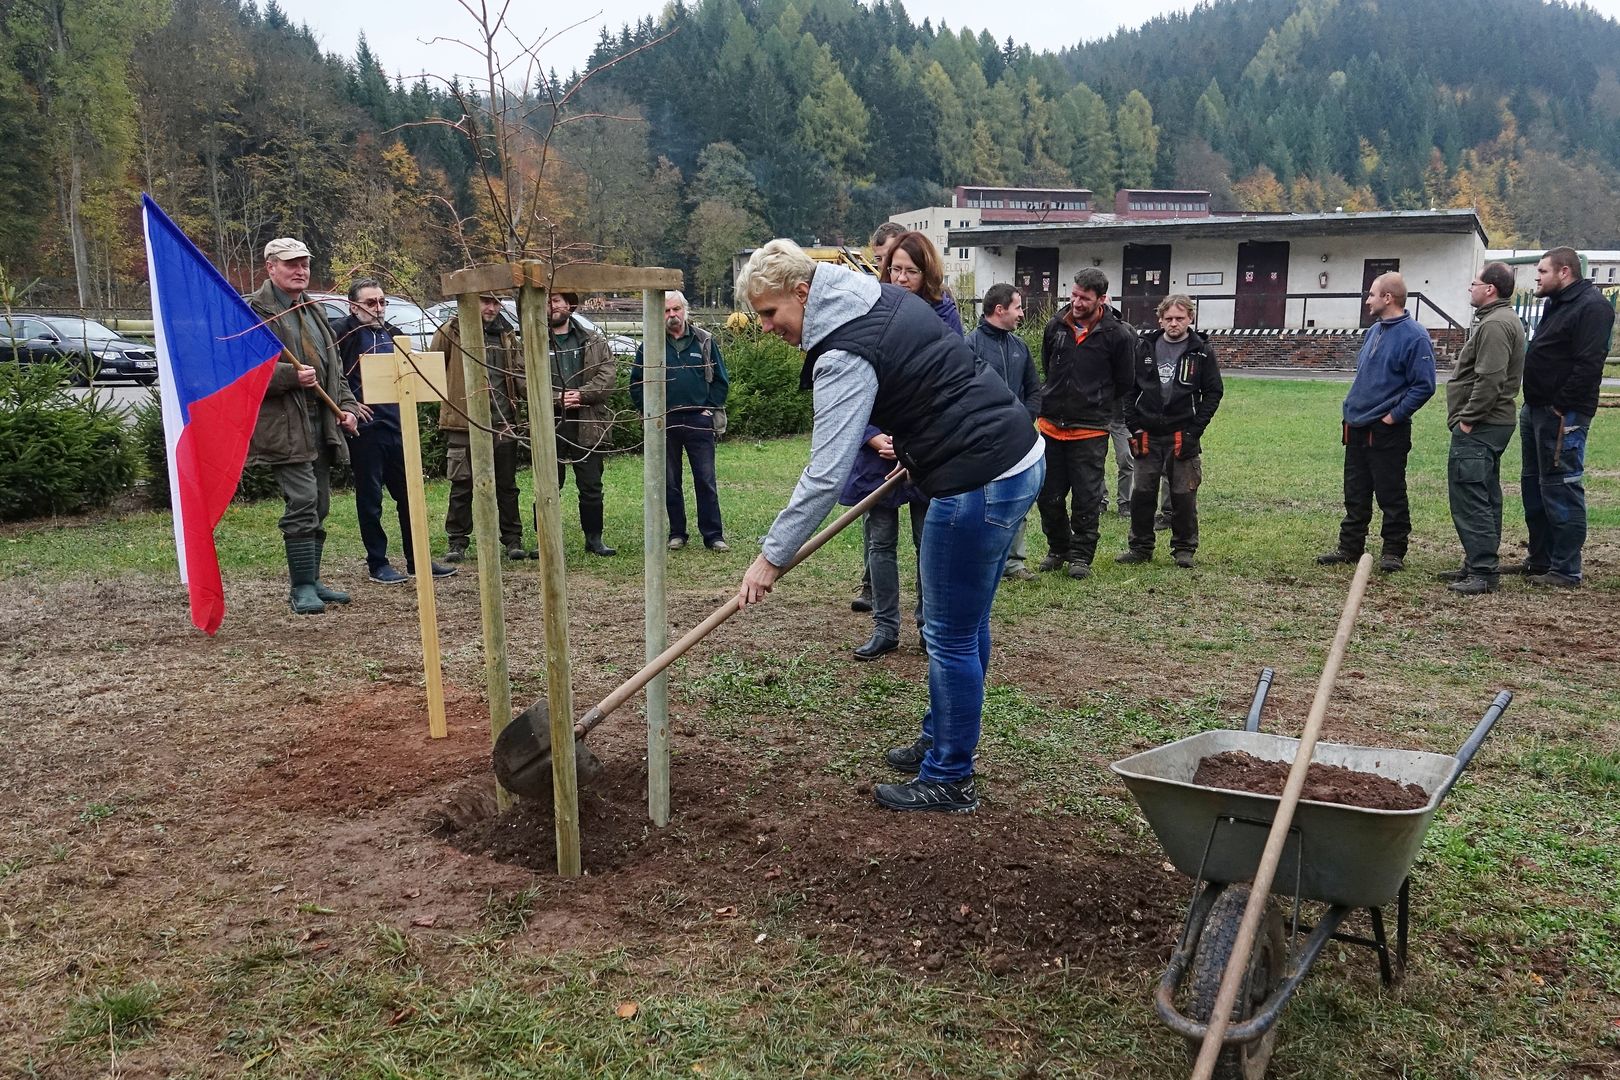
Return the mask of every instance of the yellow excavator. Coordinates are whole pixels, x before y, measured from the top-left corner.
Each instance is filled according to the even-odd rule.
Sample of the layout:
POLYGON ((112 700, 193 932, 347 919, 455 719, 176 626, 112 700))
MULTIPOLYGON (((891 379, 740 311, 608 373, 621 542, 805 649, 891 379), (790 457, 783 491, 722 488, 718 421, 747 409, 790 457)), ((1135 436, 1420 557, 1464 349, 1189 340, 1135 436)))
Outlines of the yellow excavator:
MULTIPOLYGON (((803 248, 814 261, 840 265, 858 273, 877 276, 879 272, 874 260, 865 249, 842 246, 817 246, 803 248)), ((753 324, 755 320, 751 312, 736 310, 726 320, 726 327, 733 332, 738 332, 753 324)))

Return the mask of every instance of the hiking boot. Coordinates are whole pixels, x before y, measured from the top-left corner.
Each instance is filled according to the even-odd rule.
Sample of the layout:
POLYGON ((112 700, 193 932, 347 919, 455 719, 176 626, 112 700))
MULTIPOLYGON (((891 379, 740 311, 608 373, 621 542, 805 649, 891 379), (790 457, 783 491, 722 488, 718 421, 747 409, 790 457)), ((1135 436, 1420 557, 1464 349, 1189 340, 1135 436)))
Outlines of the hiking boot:
POLYGON ((307 537, 289 537, 284 539, 290 581, 289 602, 292 612, 298 615, 316 615, 324 613, 325 605, 316 591, 315 584, 318 572, 319 560, 318 540, 307 537))
MULTIPOLYGON (((458 571, 458 567, 443 565, 434 561, 430 563, 431 569, 431 576, 436 579, 455 575, 458 571)), ((415 576, 415 566, 408 565, 406 573, 411 577, 415 576)))
POLYGON ((1082 580, 1090 576, 1091 570, 1090 564, 1086 562, 1072 561, 1067 568, 1067 574, 1071 579, 1082 580))
POLYGON ((1528 584, 1540 588, 1550 588, 1573 589, 1578 588, 1581 584, 1580 580, 1563 574, 1549 571, 1544 573, 1529 575, 1526 579, 1528 584))
POLYGON ((723 554, 729 553, 731 549, 728 543, 721 539, 708 544, 707 548, 712 552, 723 554))
POLYGON ((345 605, 351 602, 350 594, 329 587, 320 580, 320 568, 323 555, 325 541, 324 536, 314 539, 315 563, 315 576, 314 587, 317 595, 324 604, 336 604, 345 605))
POLYGON ((453 545, 448 548, 444 557, 445 562, 451 564, 460 564, 466 559, 467 547, 464 545, 453 545))
POLYGON ((513 561, 523 561, 530 557, 528 552, 520 542, 507 545, 504 552, 506 559, 513 561))
POLYGON ((1115 556, 1115 562, 1121 564, 1139 564, 1149 562, 1152 557, 1152 553, 1133 549, 1129 549, 1115 556))
POLYGON ((1498 578, 1473 575, 1451 583, 1447 587, 1449 591, 1462 595, 1479 595, 1497 592, 1499 587, 1498 578))
POLYGON ((870 589, 861 589, 850 603, 851 612, 868 613, 873 610, 872 597, 870 589))
POLYGON ((1534 566, 1527 561, 1517 561, 1509 563, 1502 563, 1499 568, 1499 573, 1506 575, 1537 576, 1547 573, 1550 568, 1545 566, 1534 566))
POLYGON ((899 784, 879 784, 874 786, 874 798, 880 806, 897 811, 933 811, 955 813, 972 813, 980 807, 972 777, 959 782, 914 780, 899 784))
POLYGON ((1403 556, 1387 555, 1381 556, 1377 566, 1381 572, 1388 573, 1403 571, 1405 567, 1403 556))
POLYGON ((1317 555, 1315 560, 1318 565, 1330 565, 1353 564, 1359 560, 1360 554, 1351 554, 1338 549, 1317 555))
POLYGON ((1170 514, 1160 513, 1155 517, 1154 526, 1155 531, 1169 531, 1173 525, 1170 514))
POLYGON ((1183 569, 1190 569, 1195 566, 1194 553, 1190 551, 1178 551, 1173 553, 1173 560, 1176 566, 1183 569))
POLYGON ((585 549, 588 553, 603 557, 609 557, 616 556, 617 550, 605 544, 600 534, 586 534, 585 541, 585 549))
POLYGON ((927 752, 932 746, 932 741, 924 737, 919 737, 910 745, 890 749, 884 753, 884 762, 897 771, 914 774, 918 772, 927 752))
POLYGON ((368 577, 372 582, 389 585, 406 583, 409 578, 391 565, 386 563, 368 572, 368 577))
POLYGON ((874 660, 885 654, 895 651, 899 648, 899 640, 874 633, 867 642, 853 650, 854 658, 861 661, 869 661, 874 660))
POLYGON ((671 537, 667 543, 667 550, 672 551, 677 551, 683 549, 687 544, 687 538, 683 537, 671 537))
POLYGON ((1440 572, 1434 574, 1434 580, 1446 583, 1459 583, 1467 580, 1473 576, 1466 567, 1453 570, 1440 572))
POLYGON ((1039 572, 1050 572, 1063 569, 1067 560, 1062 556, 1054 554, 1049 554, 1042 560, 1038 566, 1039 572))
POLYGON ((1036 579, 1036 574, 1027 569, 1027 567, 1020 567, 1008 572, 1003 575, 1003 580, 1026 581, 1031 581, 1036 579))

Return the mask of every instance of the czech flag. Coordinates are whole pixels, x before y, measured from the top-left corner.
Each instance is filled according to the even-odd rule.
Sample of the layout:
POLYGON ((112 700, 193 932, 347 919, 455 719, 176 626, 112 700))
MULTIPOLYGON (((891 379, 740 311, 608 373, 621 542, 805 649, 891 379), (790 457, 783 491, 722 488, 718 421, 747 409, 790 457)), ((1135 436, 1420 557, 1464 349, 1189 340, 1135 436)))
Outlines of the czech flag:
POLYGON ((189 589, 192 621, 210 636, 219 629, 225 609, 222 583, 213 534, 237 488, 261 403, 283 347, 281 342, 151 198, 143 194, 144 224, 149 268, 160 387, 180 577, 189 589))

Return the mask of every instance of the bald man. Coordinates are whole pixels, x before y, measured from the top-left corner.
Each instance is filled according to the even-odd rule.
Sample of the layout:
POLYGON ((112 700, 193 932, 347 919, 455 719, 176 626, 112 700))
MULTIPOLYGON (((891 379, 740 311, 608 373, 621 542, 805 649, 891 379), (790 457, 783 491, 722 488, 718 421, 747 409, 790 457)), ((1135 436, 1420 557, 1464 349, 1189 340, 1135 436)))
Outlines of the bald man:
POLYGON ((1411 531, 1405 467, 1411 447, 1411 417, 1431 398, 1436 388, 1435 362, 1430 334, 1404 311, 1408 289, 1399 273, 1387 273, 1374 280, 1365 299, 1368 313, 1376 320, 1367 331, 1358 359, 1354 381, 1343 405, 1342 432, 1344 448, 1344 513, 1337 548, 1316 557, 1319 564, 1356 563, 1364 552, 1375 498, 1382 516, 1380 570, 1391 573, 1403 569, 1411 531))
MULTIPOLYGON (((692 471, 700 536, 708 549, 721 554, 731 550, 725 540, 717 487, 716 441, 723 432, 729 382, 720 348, 710 333, 690 322, 687 301, 681 291, 670 291, 665 299, 666 431, 666 504, 669 526, 668 548, 675 551, 685 547, 689 539, 680 460, 684 450, 692 471)), ((642 389, 643 350, 638 348, 631 379, 631 394, 637 409, 645 412, 642 389)))

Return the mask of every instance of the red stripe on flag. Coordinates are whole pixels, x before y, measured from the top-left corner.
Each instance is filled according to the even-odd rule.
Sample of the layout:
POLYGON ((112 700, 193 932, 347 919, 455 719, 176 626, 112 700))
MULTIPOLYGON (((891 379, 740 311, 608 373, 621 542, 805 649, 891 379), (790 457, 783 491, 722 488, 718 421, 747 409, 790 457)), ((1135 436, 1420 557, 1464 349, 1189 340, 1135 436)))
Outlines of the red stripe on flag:
POLYGON ((223 589, 213 532, 235 494, 265 391, 274 372, 276 357, 272 357, 240 378, 190 405, 190 419, 176 444, 174 494, 182 515, 187 577, 193 623, 211 636, 218 630, 224 615, 223 589))

